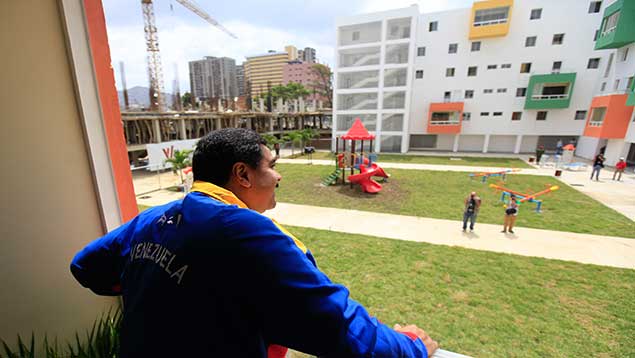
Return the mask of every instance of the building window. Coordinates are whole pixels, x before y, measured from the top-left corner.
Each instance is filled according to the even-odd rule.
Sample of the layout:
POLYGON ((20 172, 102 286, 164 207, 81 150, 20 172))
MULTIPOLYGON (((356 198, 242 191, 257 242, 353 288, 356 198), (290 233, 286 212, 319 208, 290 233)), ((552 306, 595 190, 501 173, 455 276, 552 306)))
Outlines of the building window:
POLYGON ((591 116, 589 123, 590 126, 601 126, 603 121, 605 118, 606 111, 607 107, 597 107, 592 109, 591 116))
POLYGON ((576 111, 574 120, 585 120, 587 112, 586 110, 578 110, 580 111, 576 111))
POLYGON ((463 112, 462 116, 462 120, 465 121, 469 121, 471 118, 471 112, 463 112))
POLYGON ((562 63, 561 61, 554 61, 552 67, 552 72, 555 73, 559 73, 561 69, 562 63))
POLYGON ((597 41, 599 34, 599 30, 596 30, 595 32, 593 41, 597 41))
POLYGON ((429 23, 429 32, 437 31, 438 29, 438 21, 434 21, 429 23))
POLYGON ((527 88, 517 88, 516 95, 516 97, 525 97, 526 95, 527 88))
POLYGON ((590 4, 588 13, 599 13, 601 8, 601 1, 592 1, 590 4))
POLYGON ((486 117, 484 116, 489 116, 489 112, 482 112, 481 111, 480 116, 486 117))
POLYGON ((619 87, 620 81, 619 79, 616 79, 614 83, 614 89, 612 90, 617 91, 619 87))
POLYGON ((503 69, 507 69, 511 68, 511 64, 502 64, 501 67, 503 69))
POLYGON ((509 7, 499 7, 487 9, 479 10, 475 12, 473 24, 474 27, 492 25, 506 23, 508 19, 509 11, 509 7))
POLYGON ((595 69, 599 68, 600 58, 592 58, 590 59, 589 59, 587 67, 589 69, 595 69))
POLYGON ((603 22, 600 28, 601 30, 601 36, 605 36, 615 31, 617 27, 619 20, 620 15, 620 11, 617 11, 611 15, 606 18, 603 22))
POLYGON ((465 90, 465 96, 464 94, 465 99, 469 99, 473 98, 474 92, 473 90, 465 90))
POLYGON ((469 68, 468 66, 468 71, 467 76, 476 76, 477 74, 477 66, 470 66, 469 68))
POLYGON ((455 72, 455 68, 446 68, 446 77, 454 77, 455 72))
POLYGON ((451 98, 451 92, 449 91, 445 91, 444 94, 444 102, 450 102, 451 98))
POLYGON ((493 93, 493 89, 485 89, 484 88, 483 93, 488 94, 489 94, 493 93))
POLYGON ((529 36, 531 37, 526 37, 525 46, 526 47, 533 47, 535 46, 537 37, 535 36, 529 36))
POLYGON ((606 82, 603 82, 601 85, 600 91, 604 91, 606 87, 606 82))
POLYGON ((530 20, 534 20, 542 18, 541 17, 542 9, 540 8, 538 9, 532 9, 531 12, 530 16, 530 20))
POLYGON ((517 121, 521 120, 522 114, 522 112, 513 112, 512 115, 511 120, 513 121, 517 121))
POLYGON ((531 69, 531 63, 522 63, 521 66, 520 73, 529 73, 531 69))
POLYGON ((449 44, 449 46, 448 53, 451 54, 457 53, 458 48, 458 44, 454 43, 455 44, 449 44))
POLYGON ((546 120, 547 116, 547 111, 538 111, 537 113, 536 120, 546 120))
POLYGON ((497 68, 497 65, 493 64, 495 65, 488 65, 487 68, 488 70, 492 70, 497 68))
POLYGON ((622 57, 621 61, 623 62, 627 61, 629 49, 629 47, 625 47, 622 53, 622 57))
POLYGON ((418 79, 424 78, 423 77, 423 70, 416 70, 415 78, 418 79))
POLYGON ((418 47, 417 50, 417 56, 425 56, 426 52, 426 48, 424 47, 418 47))
POLYGON ((481 47, 481 42, 479 41, 475 41, 471 43, 471 51, 474 52, 480 51, 481 47))
POLYGON ((560 45, 563 43, 564 35, 565 34, 554 34, 552 42, 552 45, 560 45))
POLYGON ((353 32, 352 33, 352 41, 358 41, 360 39, 360 35, 359 31, 355 31, 353 32))
POLYGON ((628 89, 632 88, 634 80, 635 80, 635 76, 632 76, 628 78, 626 88, 628 89))
POLYGON ((493 112, 493 116, 502 116, 503 113, 501 112, 493 112))
POLYGON ((498 88, 497 91, 497 93, 506 93, 507 91, 507 89, 505 88, 498 88))

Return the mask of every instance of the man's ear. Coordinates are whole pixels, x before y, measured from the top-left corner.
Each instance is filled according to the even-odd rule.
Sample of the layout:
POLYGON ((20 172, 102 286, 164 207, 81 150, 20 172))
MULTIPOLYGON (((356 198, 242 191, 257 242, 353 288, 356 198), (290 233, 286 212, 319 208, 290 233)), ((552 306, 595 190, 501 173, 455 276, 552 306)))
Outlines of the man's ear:
POLYGON ((241 186, 245 188, 250 188, 252 184, 251 183, 249 169, 245 163, 239 162, 233 165, 232 170, 232 178, 241 186))

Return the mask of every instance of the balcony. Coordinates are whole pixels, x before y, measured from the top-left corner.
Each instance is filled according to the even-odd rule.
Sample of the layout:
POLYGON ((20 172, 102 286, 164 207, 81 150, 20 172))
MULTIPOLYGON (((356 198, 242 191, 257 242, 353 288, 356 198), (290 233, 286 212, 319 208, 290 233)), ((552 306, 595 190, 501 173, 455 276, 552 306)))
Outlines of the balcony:
POLYGON ((464 102, 446 102, 442 103, 430 103, 429 114, 427 129, 427 132, 433 134, 457 134, 461 132, 462 121, 461 120, 464 106, 464 102))
POLYGON ((600 28, 600 32, 595 45, 595 50, 610 49, 620 48, 629 44, 635 42, 635 2, 631 0, 618 0, 606 8, 600 28))
POLYGON ((576 73, 551 73, 553 74, 532 75, 527 90, 527 95, 524 109, 553 109, 568 108, 570 103, 576 76, 576 73))
POLYGON ((625 137, 628 128, 631 115, 633 111, 633 107, 626 104, 628 94, 615 94, 609 95, 594 97, 589 112, 590 113, 585 127, 584 136, 594 137, 604 139, 621 139, 625 137))
POLYGON ((513 0, 491 0, 487 1, 474 2, 472 9, 469 38, 470 40, 494 37, 506 36, 509 30, 513 0))

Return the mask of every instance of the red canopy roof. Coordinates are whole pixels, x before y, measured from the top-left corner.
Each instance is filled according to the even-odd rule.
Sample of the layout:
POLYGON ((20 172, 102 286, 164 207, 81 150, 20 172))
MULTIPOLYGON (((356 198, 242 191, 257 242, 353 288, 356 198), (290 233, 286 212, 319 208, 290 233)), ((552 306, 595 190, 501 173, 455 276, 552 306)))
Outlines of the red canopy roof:
POLYGON ((352 126, 346 134, 342 136, 342 139, 349 140, 367 140, 374 139, 375 135, 369 133, 364 126, 360 119, 361 118, 356 118, 352 126))

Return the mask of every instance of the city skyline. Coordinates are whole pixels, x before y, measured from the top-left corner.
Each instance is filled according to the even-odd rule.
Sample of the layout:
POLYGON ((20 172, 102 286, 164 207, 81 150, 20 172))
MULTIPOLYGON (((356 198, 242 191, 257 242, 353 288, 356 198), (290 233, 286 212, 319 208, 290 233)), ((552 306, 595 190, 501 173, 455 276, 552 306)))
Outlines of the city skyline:
MULTIPOLYGON (((399 7, 405 7, 418 2, 421 11, 430 12, 471 6, 472 0, 442 0, 426 1, 398 0, 389 4, 378 0, 356 0, 344 3, 333 1, 322 2, 310 1, 278 1, 266 8, 253 1, 243 1, 228 7, 214 7, 208 2, 200 1, 198 5, 224 26, 238 36, 238 40, 232 38, 195 15, 173 0, 155 0, 154 5, 164 78, 165 92, 173 93, 174 63, 178 65, 178 74, 181 93, 190 92, 188 62, 209 56, 234 58, 237 65, 242 64, 247 56, 264 53, 270 50, 283 51, 285 45, 293 45, 299 48, 310 47, 316 49, 318 61, 333 67, 335 35, 334 26, 336 18, 399 7)), ((124 61, 127 87, 141 86, 148 87, 146 52, 140 3, 121 0, 103 0, 113 67, 117 88, 121 91, 119 62, 124 61)))

